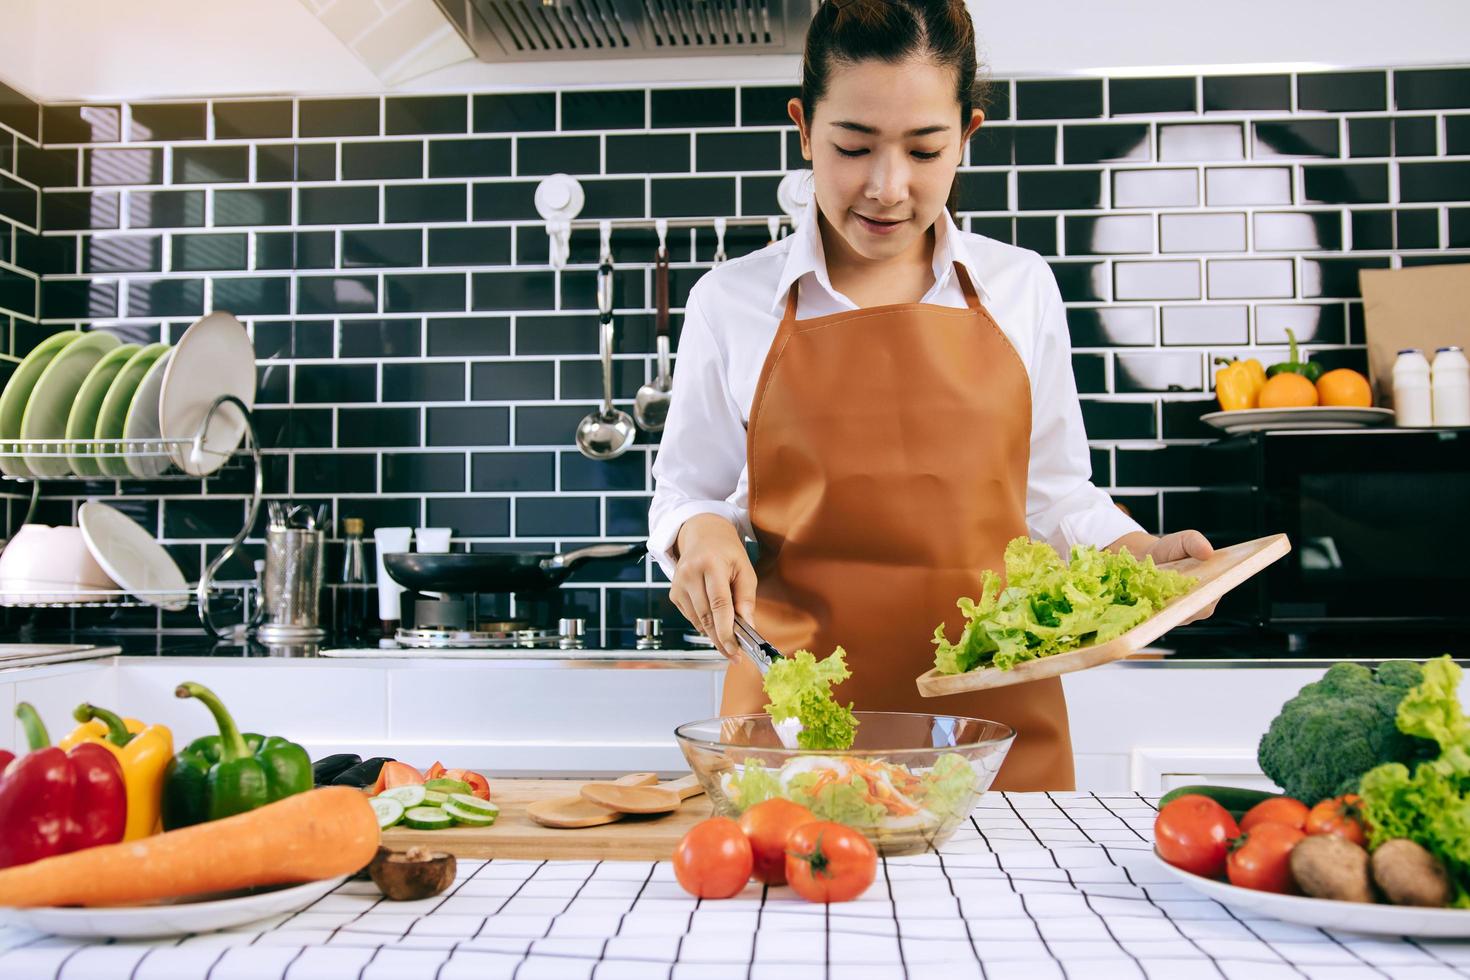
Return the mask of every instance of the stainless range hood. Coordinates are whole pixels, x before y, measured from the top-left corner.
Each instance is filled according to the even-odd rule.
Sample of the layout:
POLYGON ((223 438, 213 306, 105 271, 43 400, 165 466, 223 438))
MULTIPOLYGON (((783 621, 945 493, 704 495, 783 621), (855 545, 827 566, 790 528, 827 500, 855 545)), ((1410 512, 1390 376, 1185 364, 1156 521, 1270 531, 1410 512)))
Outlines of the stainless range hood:
POLYGON ((756 54, 800 54, 807 28, 819 0, 434 0, 459 30, 479 60, 490 62, 546 61, 573 58, 634 58, 756 54))

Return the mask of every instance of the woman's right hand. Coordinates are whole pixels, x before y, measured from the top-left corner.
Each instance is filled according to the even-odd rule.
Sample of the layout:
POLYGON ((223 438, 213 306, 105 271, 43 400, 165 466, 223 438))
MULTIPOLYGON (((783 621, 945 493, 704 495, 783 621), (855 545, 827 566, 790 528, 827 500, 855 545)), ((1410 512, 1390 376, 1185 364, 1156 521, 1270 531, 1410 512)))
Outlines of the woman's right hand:
POLYGON ((727 657, 733 660, 743 655, 734 633, 734 617, 736 612, 748 622, 753 620, 756 589, 756 577, 738 529, 727 519, 718 514, 697 514, 683 524, 677 536, 677 562, 670 592, 672 600, 681 613, 727 657))

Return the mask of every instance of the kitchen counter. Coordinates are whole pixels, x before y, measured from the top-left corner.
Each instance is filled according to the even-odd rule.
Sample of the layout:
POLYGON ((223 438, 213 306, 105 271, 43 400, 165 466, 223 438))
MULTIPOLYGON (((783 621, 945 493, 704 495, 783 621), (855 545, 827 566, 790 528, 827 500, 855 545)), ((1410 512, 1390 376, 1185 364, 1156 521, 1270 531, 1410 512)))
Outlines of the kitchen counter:
POLYGON ((661 976, 787 980, 828 977, 1127 978, 1311 976, 1315 980, 1376 976, 1463 977, 1470 949, 1454 942, 1373 937, 1307 928, 1235 913, 1175 882, 1151 857, 1153 802, 1137 795, 989 794, 941 853, 885 860, 875 883, 859 901, 825 907, 802 902, 788 887, 765 889, 754 882, 730 901, 696 901, 680 889, 667 862, 459 861, 459 876, 446 894, 418 903, 384 901, 371 881, 349 881, 302 911, 215 933, 153 941, 92 944, 0 926, 0 977, 160 977, 256 980, 313 976, 380 978, 558 977, 609 978, 661 976))

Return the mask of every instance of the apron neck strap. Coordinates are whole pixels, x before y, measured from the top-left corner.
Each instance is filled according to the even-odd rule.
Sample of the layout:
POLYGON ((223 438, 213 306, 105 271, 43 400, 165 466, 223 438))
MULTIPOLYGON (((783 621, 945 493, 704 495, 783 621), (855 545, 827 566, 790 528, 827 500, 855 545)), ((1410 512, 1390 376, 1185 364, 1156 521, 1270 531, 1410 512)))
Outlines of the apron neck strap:
MULTIPOLYGON (((956 261, 953 266, 968 307, 973 310, 979 310, 983 308, 977 292, 967 271, 961 262, 956 261)), ((800 277, 789 286, 785 310, 783 316, 783 322, 795 322, 796 316, 800 277)))

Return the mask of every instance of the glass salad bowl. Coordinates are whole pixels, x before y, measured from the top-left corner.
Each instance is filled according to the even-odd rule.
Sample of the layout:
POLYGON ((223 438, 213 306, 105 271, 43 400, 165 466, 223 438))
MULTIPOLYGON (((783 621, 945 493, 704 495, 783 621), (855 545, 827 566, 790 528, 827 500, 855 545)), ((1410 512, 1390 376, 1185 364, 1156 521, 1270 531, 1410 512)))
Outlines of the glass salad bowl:
POLYGON ((847 750, 807 750, 799 747, 790 721, 777 724, 766 714, 727 716, 688 723, 674 730, 681 749, 718 814, 736 818, 747 808, 777 795, 806 806, 820 818, 838 821, 864 833, 885 856, 931 852, 948 840, 992 783, 1016 737, 1013 728, 983 719, 914 713, 856 711, 858 723, 854 745, 847 750))

